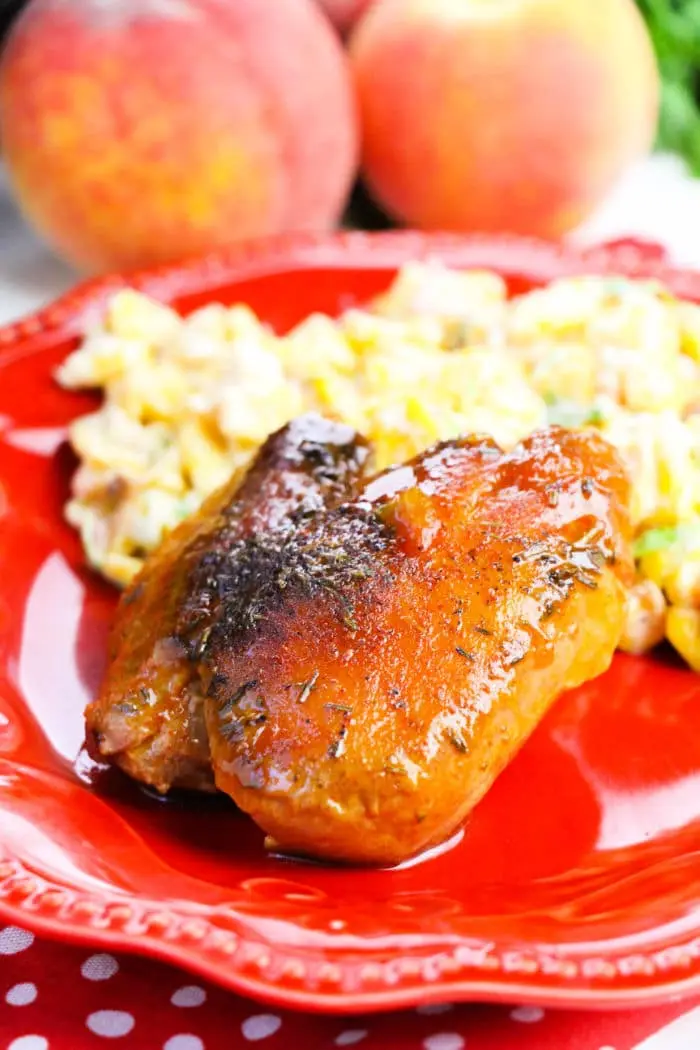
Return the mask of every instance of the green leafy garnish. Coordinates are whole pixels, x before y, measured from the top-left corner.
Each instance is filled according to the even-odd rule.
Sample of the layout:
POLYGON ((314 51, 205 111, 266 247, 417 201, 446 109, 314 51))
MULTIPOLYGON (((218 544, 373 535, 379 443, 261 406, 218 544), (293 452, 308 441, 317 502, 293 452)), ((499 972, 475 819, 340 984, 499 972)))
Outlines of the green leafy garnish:
POLYGON ((602 409, 594 404, 584 405, 568 399, 560 398, 554 395, 545 395, 544 399, 547 405, 548 424, 561 426, 569 429, 573 429, 588 425, 598 426, 602 424, 606 418, 602 409))
POLYGON ((700 522, 694 522, 674 526, 670 526, 648 529, 637 538, 634 544, 634 555, 637 560, 650 554, 665 550, 678 545, 685 549, 691 549, 700 547, 700 522))
POLYGON ((662 80, 661 110, 657 146, 681 154, 695 174, 700 174, 700 0, 637 0, 638 6, 646 21, 656 53, 662 80))

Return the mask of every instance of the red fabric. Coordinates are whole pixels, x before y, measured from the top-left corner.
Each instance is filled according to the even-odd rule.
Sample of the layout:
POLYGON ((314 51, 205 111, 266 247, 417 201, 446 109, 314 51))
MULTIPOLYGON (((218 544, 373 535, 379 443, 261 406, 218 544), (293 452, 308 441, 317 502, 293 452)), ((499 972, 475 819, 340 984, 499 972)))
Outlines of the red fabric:
POLYGON ((13 927, 0 930, 0 1050, 105 1050, 109 1047, 148 1050, 236 1050, 258 1046, 263 1050, 331 1050, 338 1046, 355 1046, 362 1050, 578 1050, 696 1050, 700 1047, 700 997, 656 1009, 607 1013, 564 1012, 513 1007, 462 1006, 433 1009, 432 1013, 412 1011, 395 1014, 340 1018, 305 1015, 265 1007, 219 989, 177 969, 138 958, 116 956, 39 940, 13 927))

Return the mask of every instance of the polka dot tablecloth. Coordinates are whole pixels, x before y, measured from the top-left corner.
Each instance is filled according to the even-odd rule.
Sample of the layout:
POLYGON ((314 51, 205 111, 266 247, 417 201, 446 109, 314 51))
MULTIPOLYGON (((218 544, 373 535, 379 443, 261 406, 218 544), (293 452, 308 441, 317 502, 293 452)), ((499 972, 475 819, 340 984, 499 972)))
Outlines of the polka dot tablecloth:
POLYGON ((396 1014, 347 1017, 313 1016, 264 1007, 198 980, 174 968, 145 960, 42 941, 18 926, 0 928, 0 1050, 206 1050, 244 1050, 255 1045, 264 1050, 317 1050, 356 1046, 362 1050, 640 1050, 700 1050, 700 998, 653 1009, 608 1013, 562 1012, 515 1004, 508 1006, 459 1006, 435 1004, 396 1014))

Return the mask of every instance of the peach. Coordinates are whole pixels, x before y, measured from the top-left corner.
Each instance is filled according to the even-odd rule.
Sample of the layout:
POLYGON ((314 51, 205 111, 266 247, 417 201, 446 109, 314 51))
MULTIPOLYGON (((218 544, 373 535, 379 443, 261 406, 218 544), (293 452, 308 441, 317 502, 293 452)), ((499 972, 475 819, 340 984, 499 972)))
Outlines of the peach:
POLYGON ((359 19, 367 8, 377 0, 317 0, 339 32, 344 36, 359 19))
POLYGON ((362 19, 351 39, 350 49, 359 100, 363 137, 363 171, 371 191, 392 216, 419 227, 490 231, 501 229, 554 238, 580 222, 604 196, 626 167, 648 149, 654 137, 658 108, 659 80, 650 39, 632 0, 381 0, 362 19))
POLYGON ((32 0, 16 25, 0 63, 0 134, 10 178, 25 216, 60 254, 84 270, 99 271, 155 264, 225 246, 240 239, 291 230, 316 231, 332 226, 338 220, 357 168, 357 130, 355 105, 347 59, 335 32, 311 0, 32 0))

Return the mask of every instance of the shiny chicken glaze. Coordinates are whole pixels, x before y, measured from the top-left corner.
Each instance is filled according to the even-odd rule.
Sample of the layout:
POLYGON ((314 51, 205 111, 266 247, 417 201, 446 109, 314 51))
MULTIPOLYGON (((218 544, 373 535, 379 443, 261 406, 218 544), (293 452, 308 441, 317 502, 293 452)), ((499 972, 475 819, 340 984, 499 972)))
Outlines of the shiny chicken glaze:
MULTIPOLYGON (((285 851, 359 863, 395 864, 449 837, 525 741, 558 694, 606 669, 622 631, 626 582, 630 580, 628 481, 613 449, 596 436, 554 428, 534 435, 507 456, 487 437, 445 443, 405 465, 363 482, 353 498, 325 500, 316 493, 311 506, 271 528, 267 512, 253 529, 242 525, 256 497, 250 478, 266 467, 260 460, 226 511, 222 494, 217 507, 202 509, 200 520, 150 559, 136 587, 137 616, 125 596, 115 629, 116 657, 96 709, 101 715, 103 752, 112 708, 134 694, 133 667, 139 682, 145 665, 159 676, 160 648, 173 648, 189 677, 188 691, 202 697, 215 782, 270 835, 270 845, 285 851), (157 607, 168 579, 176 581, 157 629, 148 623, 149 608, 157 607), (149 660, 131 657, 147 624, 149 660)), ((152 705, 168 705, 166 677, 164 695, 152 705)))
POLYGON ((163 793, 173 787, 215 790, 195 656, 188 637, 207 610, 194 611, 190 593, 192 578, 206 573, 207 562, 214 551, 222 558, 244 538, 259 533, 284 535, 301 517, 350 497, 368 462, 368 445, 350 428, 312 415, 301 417, 267 440, 245 477, 237 476, 205 502, 200 511, 168 536, 121 599, 110 639, 109 667, 99 695, 86 711, 88 730, 100 754, 117 762, 130 775, 163 793), (182 622, 188 614, 194 617, 193 623, 182 622))
POLYGON ((517 751, 559 693, 602 672, 610 662, 623 626, 625 582, 631 576, 627 518, 628 482, 614 451, 598 437, 554 429, 537 434, 507 456, 489 439, 472 438, 445 444, 368 482, 353 502, 314 515, 283 547, 265 543, 242 550, 236 566, 218 566, 219 604, 201 656, 206 718, 216 781, 270 836, 277 849, 354 862, 396 864, 451 835, 517 751))

